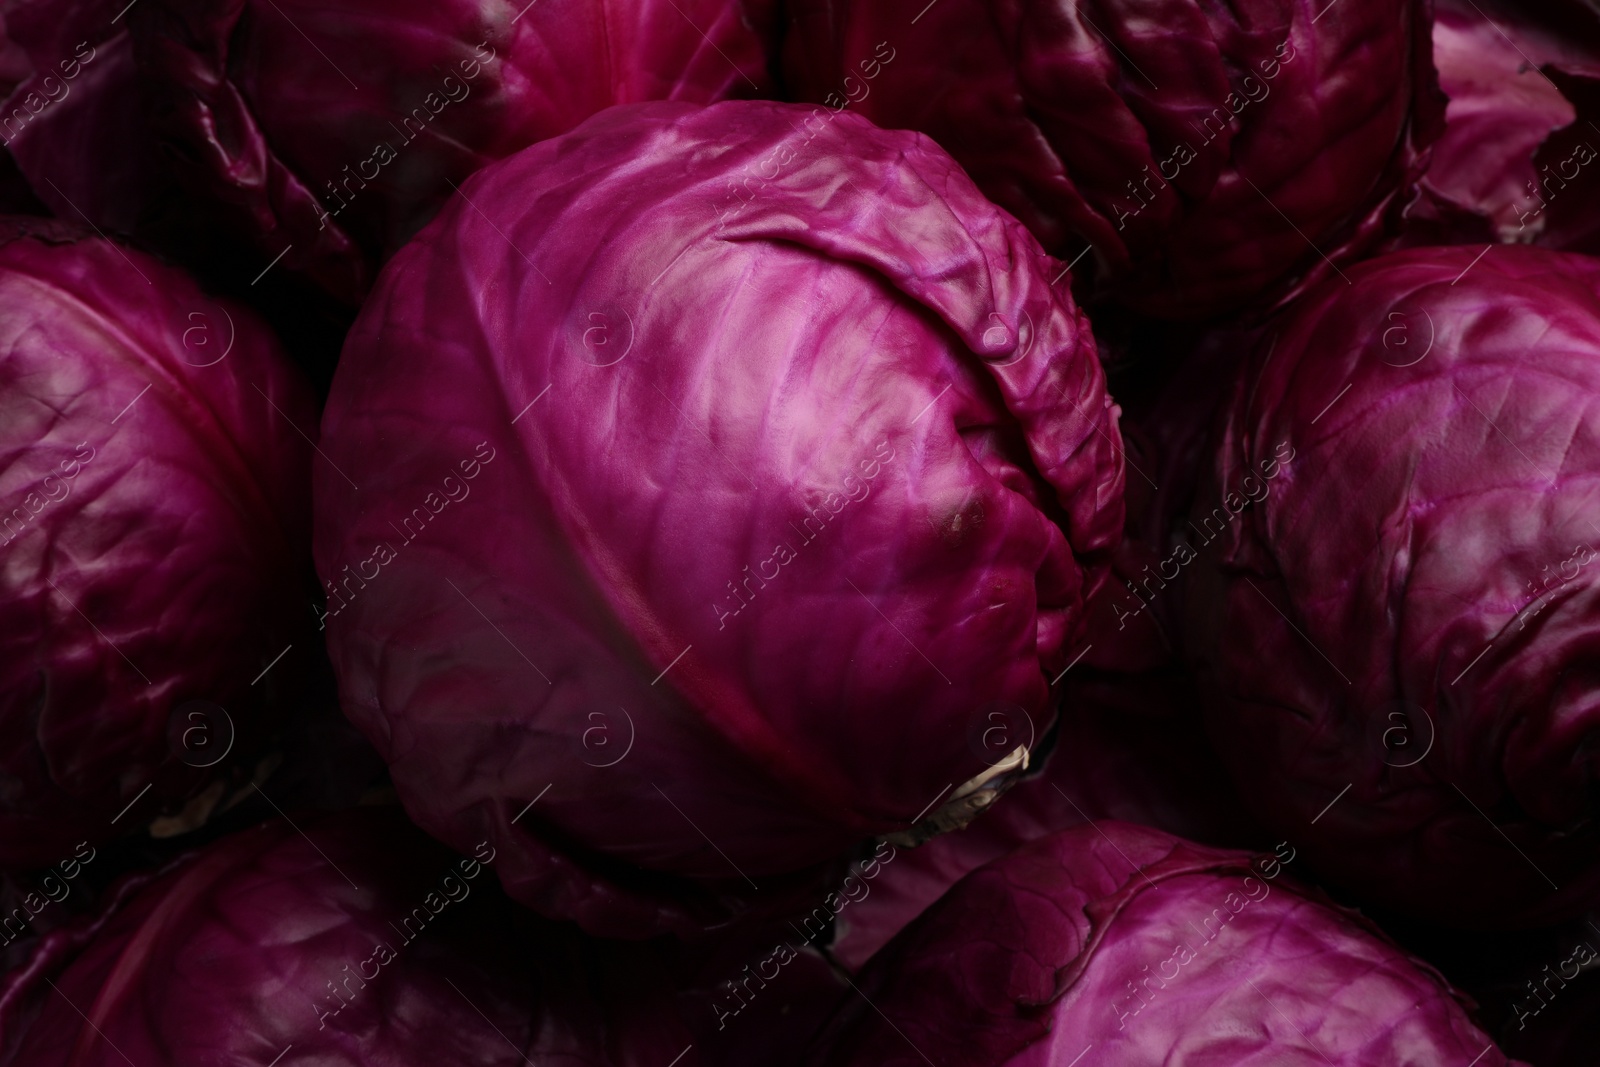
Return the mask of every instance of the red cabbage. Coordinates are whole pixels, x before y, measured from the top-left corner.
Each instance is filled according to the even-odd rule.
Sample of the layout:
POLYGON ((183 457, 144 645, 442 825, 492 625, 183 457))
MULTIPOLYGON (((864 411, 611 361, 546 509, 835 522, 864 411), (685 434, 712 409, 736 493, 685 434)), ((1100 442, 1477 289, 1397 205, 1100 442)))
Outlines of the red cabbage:
POLYGON ((1260 312, 1274 300, 1366 252, 1393 227, 1441 125, 1441 106, 1429 53, 1428 4, 1419 0, 1272 0, 1241 6, 1182 0, 1037 0, 795 0, 784 55, 786 71, 805 98, 856 110, 881 125, 925 131, 961 162, 985 193, 1028 225, 1049 251, 1069 262, 1084 254, 1099 291, 1153 316, 1194 319, 1245 308, 1260 312))
POLYGON ((476 168, 566 130, 612 104, 661 99, 701 103, 768 91, 766 43, 771 18, 766 0, 649 0, 611 6, 584 0, 526 0, 518 4, 465 0, 142 0, 128 15, 141 65, 152 79, 156 127, 182 161, 181 177, 203 199, 228 206, 234 228, 260 251, 263 263, 277 257, 346 301, 359 302, 380 263, 419 229, 476 168))
POLYGON ((387 758, 401 797, 418 823, 450 843, 489 838, 503 854, 500 873, 514 897, 599 932, 632 936, 713 925, 875 834, 946 828, 990 801, 1049 726, 1047 696, 1121 529, 1122 461, 1115 419, 1085 320, 1068 298, 1062 271, 927 138, 782 104, 732 102, 701 109, 671 103, 618 108, 479 173, 456 202, 392 261, 348 340, 323 423, 329 467, 317 474, 317 562, 328 592, 327 629, 347 711, 387 758), (1034 731, 992 751, 984 744, 991 711, 1029 720, 1034 731))
POLYGON ((79 840, 98 841, 148 821, 162 806, 245 758, 270 727, 312 649, 308 479, 317 414, 312 396, 267 329, 242 306, 208 297, 188 277, 148 256, 47 220, 10 220, 0 236, 0 792, 0 865, 41 866, 70 858, 79 840))
POLYGON ((1596 823, 1600 597, 1593 580, 1600 537, 1600 443, 1589 424, 1600 386, 1600 263, 1585 257, 1511 245, 1405 251, 1361 264, 1306 298, 1264 343, 1253 366, 1240 377, 1186 543, 1190 644, 1209 692, 1209 728, 1246 800, 1280 833, 1297 837, 1312 865, 1373 903, 1451 923, 1510 926, 1559 921, 1591 907, 1600 888, 1600 827, 1596 823))

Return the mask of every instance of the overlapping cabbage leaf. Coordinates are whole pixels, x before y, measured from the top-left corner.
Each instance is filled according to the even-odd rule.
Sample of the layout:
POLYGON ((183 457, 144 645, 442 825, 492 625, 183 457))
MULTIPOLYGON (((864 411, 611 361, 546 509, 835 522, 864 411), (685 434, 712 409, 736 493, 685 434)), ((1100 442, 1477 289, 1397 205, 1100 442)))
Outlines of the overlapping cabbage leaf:
POLYGON ((1510 1062, 1471 1021, 1464 1004, 1436 972, 1389 941, 1371 923, 1296 882, 1291 869, 1298 859, 1292 842, 1260 855, 1207 848, 1132 823, 1100 822, 1044 837, 969 874, 874 958, 856 980, 856 991, 815 1043, 809 1063, 829 1067, 902 1067, 930 1063, 960 1067, 1067 1067, 1083 1061, 1147 1067, 1183 1062, 1293 1067, 1421 1067, 1454 1062, 1503 1067, 1510 1062))
POLYGON ((1198 320, 1243 308, 1254 312, 1372 248, 1396 220, 1442 121, 1430 56, 1429 8, 1422 0, 1273 0, 1241 6, 1182 0, 891 0, 797 0, 784 55, 786 73, 805 98, 858 111, 883 126, 926 131, 963 164, 986 194, 1026 223, 1052 253, 1070 262, 1086 255, 1084 279, 1143 313, 1198 320))

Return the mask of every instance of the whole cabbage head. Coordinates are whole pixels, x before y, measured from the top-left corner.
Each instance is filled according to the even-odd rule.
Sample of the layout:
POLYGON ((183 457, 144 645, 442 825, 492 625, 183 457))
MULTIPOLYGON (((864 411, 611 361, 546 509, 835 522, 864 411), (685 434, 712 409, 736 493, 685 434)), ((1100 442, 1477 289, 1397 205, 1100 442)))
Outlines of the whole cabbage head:
POLYGON ((1433 1067, 1444 1064, 1504 1067, 1510 1062, 1471 1021, 1464 1003, 1433 968, 1402 951, 1359 914, 1338 907, 1285 873, 1297 854, 1290 842, 1259 855, 1195 845, 1150 828, 1110 821, 1068 829, 1030 843, 967 876, 874 957, 856 980, 856 990, 814 1043, 810 1063, 832 1067, 903 1067, 932 1063, 954 1067, 1061 1067, 1097 1063, 1150 1067, 1179 1063, 1225 1063, 1245 1067, 1433 1067))
POLYGON ((114 1064, 250 1063, 283 1067, 405 1067, 457 1063, 502 1067, 531 1063, 599 1067, 640 1063, 645 1054, 670 1057, 690 1043, 655 958, 638 947, 598 944, 550 923, 528 929, 490 883, 494 851, 485 845, 466 857, 451 854, 408 825, 397 810, 366 807, 318 819, 273 819, 121 884, 94 919, 47 935, 27 964, 0 985, 0 1063, 8 1067, 110 1067, 114 1064))
POLYGON ((1271 0, 1242 7, 1189 0, 939 0, 795 0, 784 54, 785 72, 804 98, 859 111, 882 126, 925 131, 961 162, 986 194, 1026 223, 1052 253, 1070 261, 1088 255, 1082 282, 1145 313, 1198 320, 1251 305, 1256 309, 1369 250, 1395 219, 1439 129, 1441 106, 1430 61, 1429 6, 1422 0, 1271 0))
POLYGON ((640 0, 622 5, 583 0, 535 0, 518 4, 474 0, 149 0, 128 12, 137 55, 156 97, 154 125, 180 160, 181 177, 200 198, 226 205, 233 225, 267 259, 276 257, 350 303, 360 302, 378 265, 425 223, 473 170, 535 142, 565 132, 592 114, 613 104, 660 99, 707 103, 730 96, 765 93, 770 0, 640 0))
POLYGON ((730 101, 704 109, 667 103, 618 108, 477 174, 450 207, 392 261, 349 337, 325 415, 323 446, 333 465, 316 483, 316 559, 328 593, 326 626, 346 710, 381 750, 410 814, 446 842, 492 840, 510 893, 541 910, 617 937, 693 931, 725 920, 873 836, 948 827, 989 801, 1050 727, 1047 694, 1121 530, 1123 474, 1118 432, 1089 329, 1064 289, 1064 270, 926 138, 792 105, 730 101), (992 746, 991 712, 1016 731, 992 746))
POLYGON ((1596 824, 1600 742, 1600 558, 1600 443, 1590 417, 1600 396, 1600 262, 1516 245, 1408 250, 1362 264, 1299 303, 1236 384, 1209 474, 1187 534, 1191 547, 1206 546, 1190 569, 1189 648, 1206 686, 1210 731, 1247 802, 1281 834, 1294 836, 1318 871, 1376 904, 1451 924, 1532 926, 1578 915, 1600 894, 1600 828, 1596 824))
POLYGON ((41 866, 70 857, 80 839, 97 841, 144 822, 161 806, 243 759, 271 726, 310 645, 309 470, 317 414, 314 399, 268 330, 243 307, 208 297, 186 276, 151 257, 45 219, 0 222, 0 794, 0 866, 41 866))

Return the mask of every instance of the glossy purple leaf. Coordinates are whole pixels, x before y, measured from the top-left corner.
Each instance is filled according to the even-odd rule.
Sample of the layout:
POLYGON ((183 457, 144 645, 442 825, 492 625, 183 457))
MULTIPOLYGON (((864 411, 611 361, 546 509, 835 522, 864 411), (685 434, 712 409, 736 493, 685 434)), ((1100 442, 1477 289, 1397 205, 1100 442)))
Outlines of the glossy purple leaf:
POLYGON ((1434 57, 1442 89, 1449 99, 1444 133, 1436 144, 1416 202, 1407 208, 1406 239, 1408 244, 1451 243, 1565 243, 1554 233, 1545 237, 1554 217, 1546 212, 1582 168, 1573 160, 1563 178, 1560 161, 1535 159, 1542 146, 1559 149, 1563 159, 1580 143, 1599 144, 1593 130, 1573 124, 1577 113, 1559 85, 1563 68, 1575 75, 1600 73, 1578 34, 1570 38, 1554 16, 1561 4, 1516 8, 1489 0, 1437 0, 1433 33, 1434 57), (1550 171, 1542 171, 1540 163, 1556 163, 1550 171))

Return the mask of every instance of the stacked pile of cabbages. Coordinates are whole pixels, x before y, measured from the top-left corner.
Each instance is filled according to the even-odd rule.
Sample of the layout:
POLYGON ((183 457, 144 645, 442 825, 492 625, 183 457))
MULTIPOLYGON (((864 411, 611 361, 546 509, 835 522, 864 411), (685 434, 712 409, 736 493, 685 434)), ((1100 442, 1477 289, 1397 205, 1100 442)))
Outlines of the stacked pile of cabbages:
POLYGON ((1496 1067, 1600 1062, 1600 257, 1600 13, 1581 0, 0 0, 0 1067, 1496 1067))

